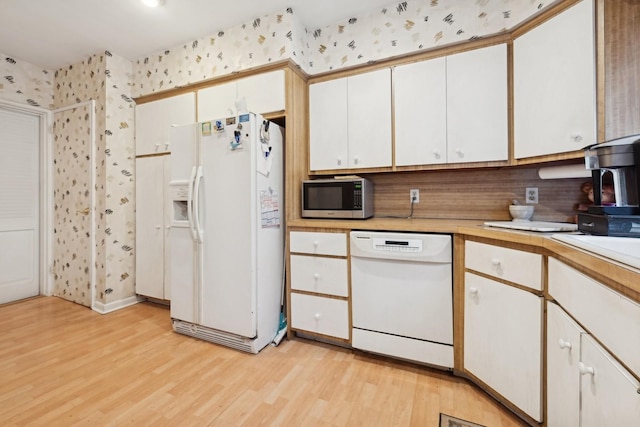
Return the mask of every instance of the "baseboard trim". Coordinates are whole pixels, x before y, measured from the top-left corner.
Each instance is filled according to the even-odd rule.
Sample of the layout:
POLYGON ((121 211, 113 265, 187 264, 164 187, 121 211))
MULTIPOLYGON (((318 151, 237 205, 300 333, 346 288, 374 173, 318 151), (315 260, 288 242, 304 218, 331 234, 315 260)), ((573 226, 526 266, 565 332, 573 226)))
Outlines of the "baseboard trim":
POLYGON ((136 296, 132 296, 121 300, 111 302, 106 304, 99 302, 94 302, 92 309, 93 310, 101 314, 105 314, 130 306, 136 304, 145 300, 146 299, 136 296))

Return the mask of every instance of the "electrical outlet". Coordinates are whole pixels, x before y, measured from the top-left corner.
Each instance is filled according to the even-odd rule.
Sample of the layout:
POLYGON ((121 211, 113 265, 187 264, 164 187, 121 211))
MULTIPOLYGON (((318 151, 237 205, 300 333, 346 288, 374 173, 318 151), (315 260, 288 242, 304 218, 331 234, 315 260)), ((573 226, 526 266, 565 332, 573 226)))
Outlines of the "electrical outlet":
POLYGON ((410 202, 417 203, 419 203, 419 189, 410 189, 410 202))
POLYGON ((526 188, 526 195, 525 199, 527 204, 538 204, 538 188, 536 187, 530 187, 526 188))

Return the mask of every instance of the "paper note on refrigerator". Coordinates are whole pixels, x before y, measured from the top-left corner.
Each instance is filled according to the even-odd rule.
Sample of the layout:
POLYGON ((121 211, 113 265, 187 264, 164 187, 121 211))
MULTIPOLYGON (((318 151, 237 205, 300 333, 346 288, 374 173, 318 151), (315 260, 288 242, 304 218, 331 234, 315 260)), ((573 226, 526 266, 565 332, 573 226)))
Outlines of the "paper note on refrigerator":
POLYGON ((267 191, 261 191, 260 194, 261 216, 261 224, 262 228, 279 228, 280 224, 280 216, 278 196, 276 191, 270 189, 267 191))

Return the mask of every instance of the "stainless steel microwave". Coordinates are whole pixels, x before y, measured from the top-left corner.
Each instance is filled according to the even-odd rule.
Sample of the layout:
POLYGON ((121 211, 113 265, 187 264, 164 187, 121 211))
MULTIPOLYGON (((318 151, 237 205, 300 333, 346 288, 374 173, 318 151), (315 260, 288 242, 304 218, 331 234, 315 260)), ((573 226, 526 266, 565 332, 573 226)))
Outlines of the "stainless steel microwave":
POLYGON ((365 178, 335 178, 329 179, 304 180, 302 184, 302 218, 329 218, 352 219, 364 219, 373 216, 373 184, 365 178))

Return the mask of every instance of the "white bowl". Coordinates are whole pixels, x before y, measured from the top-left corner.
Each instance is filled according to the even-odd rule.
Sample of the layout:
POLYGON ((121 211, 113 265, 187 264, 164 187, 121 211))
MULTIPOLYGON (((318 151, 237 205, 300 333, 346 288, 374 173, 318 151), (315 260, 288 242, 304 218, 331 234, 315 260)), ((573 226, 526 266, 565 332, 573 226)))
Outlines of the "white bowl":
POLYGON ((534 206, 528 205, 509 205, 509 211, 514 221, 529 221, 532 216, 534 212, 534 206))

